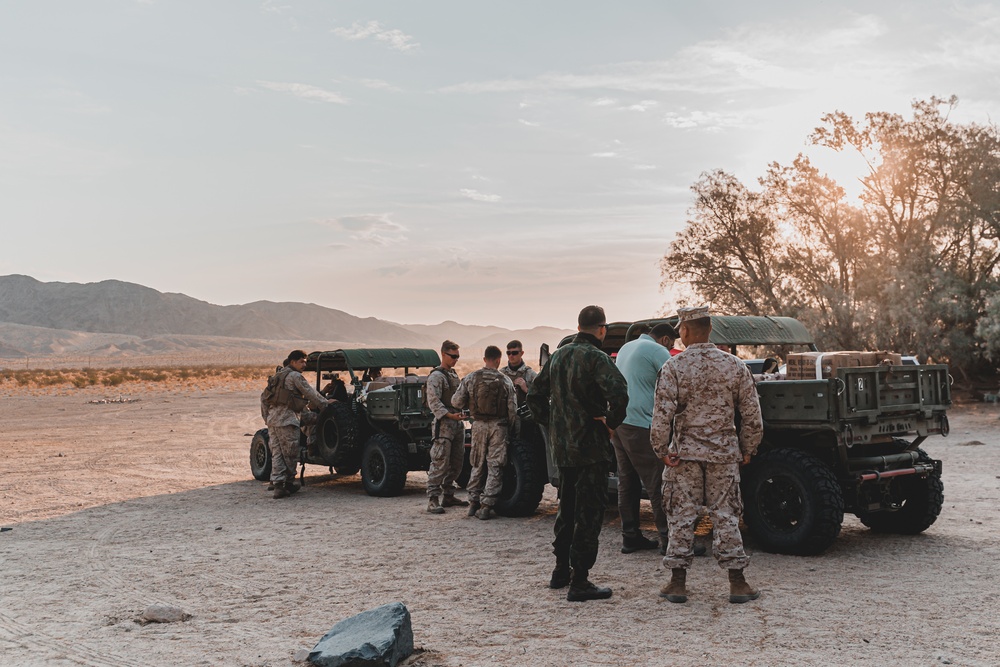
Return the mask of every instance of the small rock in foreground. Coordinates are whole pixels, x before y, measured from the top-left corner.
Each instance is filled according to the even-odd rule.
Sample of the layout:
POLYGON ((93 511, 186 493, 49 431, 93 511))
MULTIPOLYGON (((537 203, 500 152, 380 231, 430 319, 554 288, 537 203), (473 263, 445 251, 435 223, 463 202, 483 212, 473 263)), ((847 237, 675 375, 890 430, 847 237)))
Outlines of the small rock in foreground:
POLYGON ((147 607, 141 615, 140 620, 143 623, 168 623, 185 621, 191 618, 191 615, 186 613, 181 609, 174 606, 159 604, 154 604, 147 607))
POLYGON ((309 655, 310 662, 320 667, 394 667, 412 653, 414 648, 410 611, 401 603, 395 602, 366 611, 337 623, 317 644, 309 655))

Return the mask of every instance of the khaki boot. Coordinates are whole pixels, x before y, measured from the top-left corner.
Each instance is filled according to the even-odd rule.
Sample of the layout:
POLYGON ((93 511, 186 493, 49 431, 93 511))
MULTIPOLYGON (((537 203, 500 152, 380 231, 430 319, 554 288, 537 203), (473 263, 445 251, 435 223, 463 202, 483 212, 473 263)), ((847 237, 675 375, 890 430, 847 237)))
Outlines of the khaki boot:
POLYGON ((467 517, 475 517, 481 506, 481 504, 477 501, 472 501, 469 506, 467 517))
POLYGON ((445 509, 440 504, 438 496, 430 496, 428 501, 427 512, 434 514, 441 514, 445 513, 445 509))
POLYGON ((294 494, 299 491, 301 487, 293 481, 290 480, 285 482, 285 487, 289 494, 294 494))
POLYGON ((441 504, 444 507, 464 507, 469 506, 469 502, 455 497, 446 495, 443 500, 441 504))
POLYGON ((666 585, 662 587, 659 596, 671 602, 678 603, 684 603, 687 601, 686 582, 686 568, 673 568, 671 579, 666 585))
POLYGON ((496 517, 495 513, 491 506, 483 504, 476 513, 476 517, 481 520, 488 520, 496 517))
POLYGON ((286 482, 280 481, 282 482, 274 482, 274 489, 272 497, 275 499, 279 499, 289 497, 290 493, 285 486, 286 482))
POLYGON ((729 569, 730 594, 729 601, 732 603, 743 603, 760 598, 760 591, 751 587, 745 579, 744 574, 742 569, 729 569))

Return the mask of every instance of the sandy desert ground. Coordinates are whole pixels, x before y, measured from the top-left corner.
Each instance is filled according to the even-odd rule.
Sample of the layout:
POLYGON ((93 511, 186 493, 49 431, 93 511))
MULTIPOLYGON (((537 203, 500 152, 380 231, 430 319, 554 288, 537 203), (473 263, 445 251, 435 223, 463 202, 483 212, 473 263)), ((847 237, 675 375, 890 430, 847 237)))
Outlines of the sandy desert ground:
POLYGON ((621 555, 617 514, 609 510, 594 580, 615 589, 610 601, 571 603, 545 586, 553 563, 549 552, 556 497, 550 488, 535 517, 480 522, 454 510, 441 517, 424 513, 423 474, 412 473, 404 496, 386 500, 366 497, 358 477, 334 478, 317 466, 309 471, 306 490, 289 500, 274 501, 248 473, 248 436, 260 426, 256 391, 220 387, 209 391, 150 388, 8 395, 0 400, 0 526, 12 528, 0 534, 0 665, 187 665, 290 666, 296 649, 309 648, 338 620, 389 601, 403 601, 412 613, 417 654, 410 665, 1000 665, 1000 512, 1000 407, 974 404, 953 410, 951 437, 925 442, 927 450, 944 461, 945 510, 929 532, 913 537, 875 535, 850 516, 837 543, 822 556, 807 559, 753 552, 749 577, 764 590, 761 600, 744 605, 728 604, 726 578, 710 559, 698 558, 689 579, 692 596, 686 605, 669 604, 656 596, 666 577, 655 551, 621 555), (193 616, 184 623, 139 625, 135 620, 147 605, 157 602, 177 605, 193 616), (121 394, 138 402, 90 404, 91 399, 121 394))

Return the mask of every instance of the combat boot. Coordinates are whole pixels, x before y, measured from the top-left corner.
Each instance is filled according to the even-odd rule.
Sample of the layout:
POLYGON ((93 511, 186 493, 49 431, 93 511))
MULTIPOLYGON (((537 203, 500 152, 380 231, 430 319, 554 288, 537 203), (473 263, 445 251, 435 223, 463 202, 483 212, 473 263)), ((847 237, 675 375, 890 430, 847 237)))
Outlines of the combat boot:
POLYGON ((469 509, 467 515, 469 517, 475 517, 481 506, 478 501, 472 501, 469 506, 469 509))
POLYGON ((549 584, 549 588, 554 589, 560 589, 569 585, 571 578, 571 571, 568 563, 558 563, 552 573, 549 584))
POLYGON ((443 500, 441 504, 444 507, 464 507, 469 506, 470 502, 457 498, 452 495, 446 495, 443 500))
POLYGON ((641 550, 655 549, 659 546, 657 542, 649 539, 640 532, 637 536, 623 536, 623 545, 621 549, 621 553, 628 554, 641 550))
POLYGON ((301 487, 293 481, 285 481, 285 487, 289 494, 294 494, 298 492, 301 487))
POLYGON ((440 505, 439 500, 437 496, 430 496, 428 501, 427 512, 434 514, 441 514, 445 513, 445 509, 440 505))
POLYGON ((662 587, 659 595, 671 602, 678 603, 683 603, 687 601, 686 582, 686 568, 673 568, 670 581, 662 587))
POLYGON ((285 482, 281 481, 282 482, 274 482, 274 489, 272 497, 275 499, 279 499, 289 497, 290 493, 285 486, 285 482))
POLYGON ((730 595, 728 600, 732 603, 743 603, 760 598, 760 591, 751 587, 745 579, 744 574, 742 569, 729 569, 730 595))
POLYGON ((612 589, 605 587, 599 587, 595 585, 588 580, 588 572, 580 572, 574 571, 571 578, 570 587, 567 593, 567 601, 581 601, 605 599, 612 597, 612 589))
POLYGON ((272 491, 275 489, 275 485, 273 481, 271 483, 270 481, 266 489, 268 491, 272 491))
POLYGON ((481 520, 487 520, 497 517, 492 507, 484 504, 476 513, 476 517, 481 520))

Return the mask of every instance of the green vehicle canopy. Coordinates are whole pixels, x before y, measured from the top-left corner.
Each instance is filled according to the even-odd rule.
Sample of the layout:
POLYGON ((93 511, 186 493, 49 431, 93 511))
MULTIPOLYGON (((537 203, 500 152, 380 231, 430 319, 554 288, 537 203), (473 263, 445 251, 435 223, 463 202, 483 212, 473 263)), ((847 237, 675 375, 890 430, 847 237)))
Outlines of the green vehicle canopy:
POLYGON ((361 349, 342 349, 330 351, 316 351, 309 354, 307 360, 307 370, 323 372, 336 371, 363 371, 373 368, 432 368, 440 365, 440 358, 436 351, 428 349, 400 348, 363 348, 361 349))

